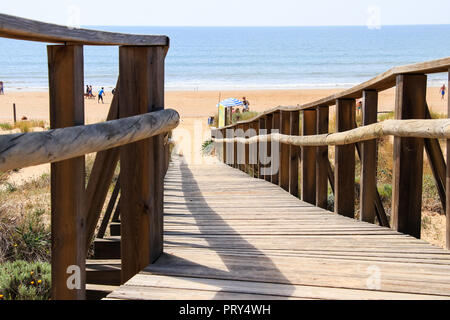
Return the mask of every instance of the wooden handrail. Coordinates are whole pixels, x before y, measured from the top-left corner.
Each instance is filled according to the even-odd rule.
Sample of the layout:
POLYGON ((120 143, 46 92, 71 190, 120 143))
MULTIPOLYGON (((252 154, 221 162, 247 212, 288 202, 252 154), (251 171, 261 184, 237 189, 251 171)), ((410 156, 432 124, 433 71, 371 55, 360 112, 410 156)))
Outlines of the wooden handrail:
POLYGON ((0 37, 51 43, 94 45, 116 45, 139 46, 169 46, 169 37, 161 35, 139 35, 116 33, 73 28, 59 25, 46 23, 4 14, 0 14, 0 37))
POLYGON ((364 90, 371 90, 382 91, 394 87, 396 84, 396 76, 402 74, 428 74, 448 72, 450 68, 450 57, 439 59, 421 63, 395 67, 365 82, 351 88, 316 101, 297 106, 280 106, 267 110, 260 114, 248 120, 238 122, 234 124, 223 127, 224 128, 229 128, 233 127, 237 124, 249 123, 278 111, 299 111, 324 106, 330 106, 335 104, 337 99, 357 99, 361 98, 364 90))
POLYGON ((450 119, 436 119, 432 120, 390 120, 338 133, 306 136, 293 136, 274 133, 266 135, 261 135, 248 138, 244 138, 240 137, 219 139, 213 138, 214 142, 221 143, 231 143, 236 142, 246 144, 251 144, 259 142, 276 142, 296 146, 307 146, 311 147, 344 145, 371 140, 387 136, 423 138, 450 139, 450 119))
POLYGON ((167 109, 141 115, 89 125, 63 128, 40 132, 13 134, 0 136, 0 171, 2 171, 64 160, 128 144, 155 136, 174 129, 179 124, 179 115, 175 110, 167 109))

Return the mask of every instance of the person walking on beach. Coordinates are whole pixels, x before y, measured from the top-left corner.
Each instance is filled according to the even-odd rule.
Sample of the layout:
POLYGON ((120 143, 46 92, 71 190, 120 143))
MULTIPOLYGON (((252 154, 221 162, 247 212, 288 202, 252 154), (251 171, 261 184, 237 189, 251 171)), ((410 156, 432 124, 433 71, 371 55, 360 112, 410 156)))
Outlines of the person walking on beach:
POLYGON ((250 103, 249 102, 246 98, 247 97, 243 97, 243 112, 247 112, 249 111, 249 107, 250 103))
POLYGON ((103 97, 104 93, 105 95, 104 88, 102 87, 98 94, 98 102, 99 104, 101 99, 103 105, 103 102, 104 104, 103 97))
POLYGON ((446 91, 446 87, 444 83, 443 85, 440 89, 441 97, 442 95, 442 100, 444 100, 446 91))
POLYGON ((4 95, 4 86, 2 81, 0 81, 0 95, 4 95))

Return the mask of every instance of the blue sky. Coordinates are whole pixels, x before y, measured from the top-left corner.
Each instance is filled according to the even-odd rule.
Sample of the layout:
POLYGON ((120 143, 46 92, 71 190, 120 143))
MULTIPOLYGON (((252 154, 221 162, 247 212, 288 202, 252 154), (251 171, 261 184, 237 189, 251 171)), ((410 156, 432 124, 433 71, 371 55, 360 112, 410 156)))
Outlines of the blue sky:
POLYGON ((41 0, 37 1, 25 0, 14 0, 12 1, 2 1, 0 12, 38 20, 67 25, 73 21, 78 22, 82 25, 125 25, 148 26, 306 26, 329 25, 365 25, 373 23, 383 25, 426 24, 450 24, 450 1, 446 0, 334 0, 182 0, 77 0, 41 0))

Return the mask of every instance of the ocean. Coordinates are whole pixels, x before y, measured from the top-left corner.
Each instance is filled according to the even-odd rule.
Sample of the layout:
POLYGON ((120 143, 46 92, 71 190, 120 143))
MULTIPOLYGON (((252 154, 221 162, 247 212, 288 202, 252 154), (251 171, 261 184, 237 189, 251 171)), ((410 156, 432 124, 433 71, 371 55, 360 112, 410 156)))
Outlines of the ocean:
MULTIPOLYGON (((431 60, 450 56, 450 25, 429 25, 427 26, 385 26, 380 29, 369 29, 365 27, 91 27, 100 30, 142 34, 165 34, 171 38, 171 46, 166 61, 166 90, 223 90, 324 88, 349 87, 367 80, 395 66, 431 60)), ((6 39, 0 38, 0 81, 4 81, 6 90, 44 90, 48 88, 46 49, 46 44, 6 39)), ((85 83, 98 88, 102 86, 109 88, 114 87, 118 74, 118 47, 85 46, 85 83)), ((446 73, 429 76, 429 85, 439 86, 448 80, 446 73)))

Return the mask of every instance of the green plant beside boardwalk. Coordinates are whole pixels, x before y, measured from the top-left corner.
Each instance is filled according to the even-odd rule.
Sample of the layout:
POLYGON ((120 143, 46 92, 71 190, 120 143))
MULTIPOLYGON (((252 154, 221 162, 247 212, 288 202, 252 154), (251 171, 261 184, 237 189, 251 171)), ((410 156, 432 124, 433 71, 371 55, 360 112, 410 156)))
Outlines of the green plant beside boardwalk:
POLYGON ((18 260, 13 262, 7 262, 0 265, 0 300, 50 300, 51 278, 51 267, 49 263, 45 262, 30 262, 18 260))

